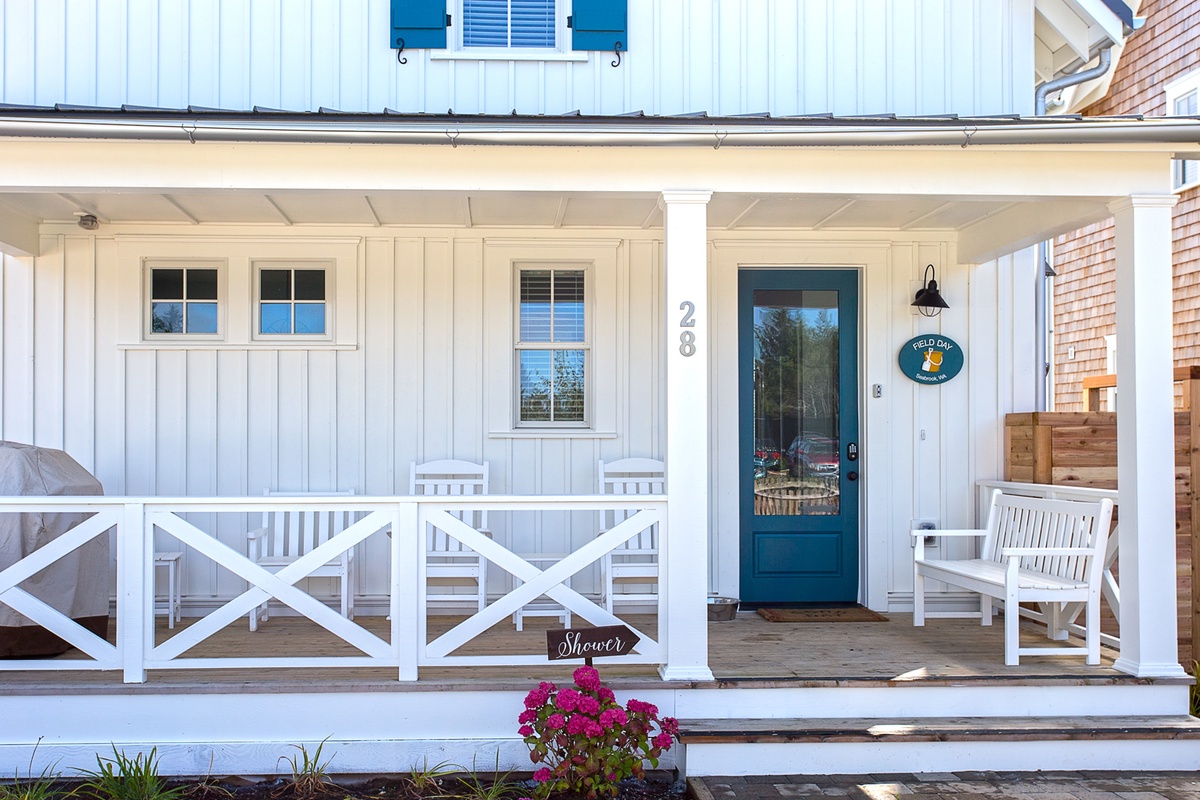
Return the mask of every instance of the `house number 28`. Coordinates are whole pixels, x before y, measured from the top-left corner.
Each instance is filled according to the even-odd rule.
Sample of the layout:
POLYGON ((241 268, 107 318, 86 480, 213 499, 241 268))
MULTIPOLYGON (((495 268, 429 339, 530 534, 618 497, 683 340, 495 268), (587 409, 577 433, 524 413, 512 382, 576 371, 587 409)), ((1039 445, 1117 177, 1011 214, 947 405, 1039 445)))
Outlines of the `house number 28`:
POLYGON ((684 329, 681 333, 679 351, 685 357, 693 356, 697 350, 695 342, 696 338, 694 332, 687 329, 695 327, 695 304, 691 301, 684 300, 679 307, 684 313, 679 326, 684 329))

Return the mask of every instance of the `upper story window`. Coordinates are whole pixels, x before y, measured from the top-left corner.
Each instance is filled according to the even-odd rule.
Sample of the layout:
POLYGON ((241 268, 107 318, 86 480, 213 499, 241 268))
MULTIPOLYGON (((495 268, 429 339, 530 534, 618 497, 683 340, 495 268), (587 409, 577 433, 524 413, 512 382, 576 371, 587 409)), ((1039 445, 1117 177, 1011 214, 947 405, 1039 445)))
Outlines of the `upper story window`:
MULTIPOLYGON (((1167 113, 1172 116, 1197 116, 1200 112, 1200 70, 1189 74, 1167 85, 1166 89, 1167 113)), ((1177 159, 1172 162, 1174 190, 1179 191, 1200 186, 1200 161, 1194 160, 1177 159)))
POLYGON ((391 47, 400 51, 397 58, 402 65, 408 62, 404 52, 422 49, 435 51, 434 58, 581 60, 588 58, 582 51, 624 52, 629 49, 628 24, 628 0, 391 0, 391 47))
POLYGON ((556 47, 558 22, 559 17, 556 0, 462 0, 462 44, 464 48, 541 48, 552 49, 556 47))
POLYGON ((147 263, 148 297, 149 295, 147 332, 154 337, 166 335, 215 336, 220 333, 220 308, 219 285, 220 269, 217 264, 200 262, 185 264, 161 263, 147 263))
POLYGON ((588 369, 587 294, 586 270, 578 268, 524 268, 519 270, 518 284, 517 357, 517 425, 556 426, 582 426, 587 424, 588 369))
POLYGON ((280 265, 260 265, 257 271, 257 287, 258 295, 256 332, 259 337, 282 336, 303 336, 324 337, 330 330, 327 301, 327 269, 323 267, 280 265))

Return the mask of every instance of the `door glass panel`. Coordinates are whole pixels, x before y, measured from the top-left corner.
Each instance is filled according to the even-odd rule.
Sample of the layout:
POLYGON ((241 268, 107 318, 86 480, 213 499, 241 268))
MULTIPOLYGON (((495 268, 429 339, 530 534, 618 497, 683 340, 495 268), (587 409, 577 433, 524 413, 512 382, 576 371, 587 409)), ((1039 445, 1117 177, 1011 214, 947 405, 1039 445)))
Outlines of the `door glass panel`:
POLYGON ((753 429, 754 514, 768 516, 839 515, 840 470, 838 364, 838 292, 831 290, 754 290, 753 429))

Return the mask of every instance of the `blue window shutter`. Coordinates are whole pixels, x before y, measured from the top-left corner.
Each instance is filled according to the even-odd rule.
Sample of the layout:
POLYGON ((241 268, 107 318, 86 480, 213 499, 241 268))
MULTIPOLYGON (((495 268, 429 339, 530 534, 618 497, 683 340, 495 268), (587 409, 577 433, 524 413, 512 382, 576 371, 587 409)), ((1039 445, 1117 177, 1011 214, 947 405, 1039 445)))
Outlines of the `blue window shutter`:
POLYGON ((443 49, 447 47, 447 33, 448 17, 446 11, 446 0, 391 0, 391 14, 392 32, 390 45, 394 49, 402 48, 409 49, 443 49))
POLYGON ((627 22, 627 0, 573 0, 571 24, 572 30, 572 50, 626 51, 628 47, 627 22))

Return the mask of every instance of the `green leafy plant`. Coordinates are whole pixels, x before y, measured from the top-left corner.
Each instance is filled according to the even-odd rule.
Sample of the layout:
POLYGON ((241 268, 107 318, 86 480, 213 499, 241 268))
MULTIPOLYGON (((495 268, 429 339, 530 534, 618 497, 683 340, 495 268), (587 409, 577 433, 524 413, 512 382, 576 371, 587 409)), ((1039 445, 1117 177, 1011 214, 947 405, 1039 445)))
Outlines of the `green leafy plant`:
POLYGON ((454 772, 453 766, 447 762, 443 761, 430 767, 426 757, 420 767, 414 764, 410 769, 407 779, 411 792, 420 797, 436 797, 443 796, 443 782, 446 777, 454 772))
POLYGON ((86 779, 80 787, 84 793, 99 800, 178 800, 184 795, 183 787, 169 787, 166 780, 159 775, 156 748, 152 748, 148 756, 140 752, 131 759, 113 745, 113 758, 97 757, 98 768, 94 771, 80 770, 86 779))
POLYGON ((324 795, 337 788, 328 775, 328 767, 333 757, 321 761, 324 744, 329 740, 327 736, 316 748, 314 753, 310 754, 304 745, 293 745, 300 753, 291 757, 280 757, 288 762, 292 774, 291 785, 294 794, 303 797, 314 797, 324 795))
POLYGON ((553 791, 578 791, 593 800, 603 795, 617 795, 619 781, 629 778, 644 778, 646 761, 656 768, 661 754, 669 750, 678 731, 678 721, 669 717, 659 718, 655 705, 631 699, 624 708, 616 702, 613 692, 601 683, 598 672, 591 666, 583 666, 574 671, 574 688, 558 689, 553 683, 543 682, 525 697, 525 709, 519 717, 519 732, 530 749, 531 762, 542 765, 534 774, 535 797, 543 800, 553 791))
POLYGON ((512 771, 501 772, 499 768, 499 753, 497 750, 495 767, 490 781, 480 780, 474 764, 472 769, 459 779, 459 787, 454 796, 465 800, 507 800, 517 795, 518 791, 517 785, 509 780, 512 771))
POLYGON ((57 774, 53 770, 53 765, 47 767, 35 778, 32 771, 34 759, 36 755, 37 745, 35 745, 30 761, 25 778, 20 777, 19 767, 15 772, 12 784, 0 784, 0 800, 50 800, 54 798, 66 798, 72 795, 73 791, 61 791, 56 784, 57 774))

